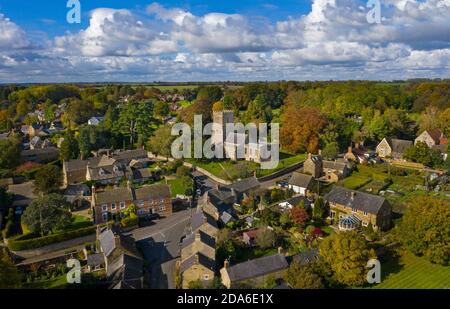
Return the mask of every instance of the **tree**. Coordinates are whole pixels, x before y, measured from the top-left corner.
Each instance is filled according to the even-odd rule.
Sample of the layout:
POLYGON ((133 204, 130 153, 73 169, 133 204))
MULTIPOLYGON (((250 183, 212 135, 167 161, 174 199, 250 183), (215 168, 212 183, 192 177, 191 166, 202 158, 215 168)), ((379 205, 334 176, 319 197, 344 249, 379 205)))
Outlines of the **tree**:
POLYGON ((448 266, 450 258, 450 248, 448 244, 450 243, 450 225, 448 224, 450 216, 450 202, 445 200, 435 198, 431 196, 422 196, 409 200, 408 207, 402 219, 398 229, 399 240, 415 255, 424 256, 432 262, 448 266))
POLYGON ((22 222, 29 228, 31 232, 45 235, 52 231, 64 228, 71 224, 71 218, 70 205, 64 196, 52 193, 41 197, 33 201, 25 210, 22 216, 22 222))
POLYGON ((78 142, 71 131, 69 131, 64 138, 63 142, 61 143, 60 154, 61 160, 66 161, 78 158, 79 152, 79 147, 78 142))
POLYGON ((34 187, 34 191, 37 193, 46 194, 58 192, 63 183, 63 176, 61 170, 56 166, 50 165, 46 165, 37 171, 35 176, 34 187))
POLYGON ((155 104, 154 111, 156 117, 162 118, 166 117, 169 113, 169 106, 167 102, 159 101, 158 100, 155 104))
POLYGON ((274 231, 268 228, 263 228, 261 229, 260 229, 255 238, 255 241, 258 246, 263 249, 269 248, 274 246, 275 244, 276 239, 276 235, 274 231))
POLYGON ((151 136, 147 143, 147 149, 153 153, 157 155, 161 155, 167 157, 171 156, 171 149, 172 141, 174 140, 174 136, 171 135, 171 128, 167 126, 158 129, 154 132, 153 136, 151 136))
POLYGON ((22 275, 12 261, 6 251, 0 254, 0 289, 13 289, 20 288, 22 284, 22 275))
POLYGON ((0 168, 2 168, 6 169, 15 167, 19 164, 20 160, 20 144, 18 140, 14 138, 10 138, 5 140, 0 140, 0 168))
POLYGON ((291 152, 298 153, 307 151, 309 152, 316 153, 319 146, 319 135, 325 127, 327 122, 325 117, 321 113, 319 109, 315 108, 300 108, 295 105, 288 105, 283 108, 281 119, 282 126, 280 132, 280 139, 281 143, 285 149, 291 152))
POLYGON ((320 289, 324 288, 324 283, 323 285, 322 279, 319 275, 315 273, 312 267, 308 265, 302 265, 298 262, 294 261, 289 267, 285 275, 285 279, 288 284, 295 289, 320 289))
POLYGON ((114 127, 114 131, 119 133, 130 138, 130 145, 134 145, 135 141, 139 139, 142 140, 147 140, 151 135, 153 131, 154 118, 152 117, 153 113, 153 103, 150 101, 143 101, 138 103, 134 102, 130 102, 121 108, 119 117, 114 127))
POLYGON ((406 149, 403 155, 406 159, 423 164, 426 166, 432 167, 441 163, 442 163, 442 159, 439 150, 430 149, 426 143, 418 142, 407 149, 406 149))
POLYGON ((111 139, 111 133, 107 129, 100 126, 92 126, 86 125, 81 127, 78 139, 79 146, 79 150, 82 158, 86 158, 86 157, 90 156, 91 152, 100 149, 104 148, 108 148, 112 146, 111 139))
POLYGON ((328 269, 330 269, 333 279, 339 283, 346 286, 362 286, 366 281, 366 267, 368 260, 376 257, 374 250, 368 248, 367 244, 363 236, 355 231, 344 231, 346 232, 335 233, 323 240, 319 246, 319 254, 322 258, 324 263, 328 269))
POLYGON ((324 219, 327 213, 327 209, 322 197, 319 196, 315 201, 314 203, 313 214, 313 219, 320 222, 321 221, 324 219))
POLYGON ((293 223, 298 226, 303 229, 309 219, 309 216, 307 212, 304 207, 296 206, 295 206, 290 209, 290 213, 293 223))
POLYGON ((332 143, 328 143, 323 149, 322 152, 322 156, 327 159, 330 160, 334 160, 339 154, 339 147, 337 143, 335 142, 330 142, 332 143))

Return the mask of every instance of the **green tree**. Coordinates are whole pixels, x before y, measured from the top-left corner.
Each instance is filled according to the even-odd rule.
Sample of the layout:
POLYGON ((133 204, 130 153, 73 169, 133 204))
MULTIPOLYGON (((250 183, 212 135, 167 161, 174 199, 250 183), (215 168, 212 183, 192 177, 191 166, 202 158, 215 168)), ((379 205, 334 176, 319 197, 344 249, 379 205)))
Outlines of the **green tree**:
POLYGON ((71 219, 70 205, 64 196, 52 193, 41 197, 33 201, 25 210, 21 218, 23 223, 29 228, 31 232, 45 235, 53 231, 64 228, 70 225, 71 219))
POLYGON ((69 131, 64 138, 63 142, 61 144, 60 152, 60 156, 61 160, 66 161, 78 158, 79 153, 80 153, 79 149, 79 145, 72 132, 73 131, 69 131))
POLYGON ((313 215, 314 220, 321 222, 326 216, 327 214, 327 209, 322 197, 319 196, 314 202, 313 215))
POLYGON ((0 140, 0 168, 8 169, 9 168, 13 168, 17 166, 20 162, 20 145, 19 141, 15 138, 11 138, 4 140, 0 140))
POLYGON ((330 160, 334 160, 339 154, 339 147, 337 143, 335 142, 330 142, 332 143, 328 143, 323 149, 322 152, 322 156, 327 159, 330 160))
POLYGON ((413 145, 406 150, 403 155, 406 159, 423 164, 426 166, 432 167, 438 165, 442 163, 442 159, 438 150, 430 149, 427 144, 422 142, 418 142, 414 145, 413 145))
POLYGON ((158 100, 155 104, 154 111, 156 117, 162 118, 166 117, 169 113, 169 106, 167 102, 159 101, 158 100))
POLYGON ((37 193, 46 194, 58 192, 63 183, 63 176, 61 170, 56 166, 50 165, 46 165, 37 171, 35 176, 34 187, 34 191, 37 193))
POLYGON ((131 102, 125 105, 121 108, 119 117, 115 125, 114 130, 124 136, 129 137, 130 141, 130 145, 134 145, 135 141, 139 140, 147 140, 151 135, 153 131, 153 126, 155 122, 154 118, 152 117, 153 113, 153 103, 150 101, 143 101, 138 103, 134 102, 131 102))
POLYGON ((301 265, 299 262, 295 261, 289 266, 284 278, 289 285, 290 286, 295 289, 320 289, 324 288, 324 285, 322 279, 319 275, 314 272, 313 268, 309 265, 301 265))
POLYGON ((335 233, 323 240, 319 246, 319 253, 325 265, 331 272, 333 279, 335 280, 340 284, 347 286, 362 286, 366 281, 366 276, 367 272, 366 267, 368 260, 376 257, 374 250, 369 248, 363 236, 355 231, 347 231, 345 232, 335 233))
POLYGON ((147 149, 153 153, 157 155, 161 155, 166 157, 170 157, 171 153, 171 149, 172 141, 174 140, 174 136, 171 135, 171 128, 167 126, 158 129, 154 132, 153 136, 151 136, 147 143, 147 149))
POLYGON ((16 289, 21 287, 22 283, 22 275, 12 261, 6 252, 0 253, 0 289, 16 289))
POLYGON ((450 202, 430 196, 423 196, 412 199, 408 202, 408 207, 398 227, 398 238, 413 254, 425 257, 432 262, 448 266, 450 258, 450 227, 449 223, 450 213, 450 202))

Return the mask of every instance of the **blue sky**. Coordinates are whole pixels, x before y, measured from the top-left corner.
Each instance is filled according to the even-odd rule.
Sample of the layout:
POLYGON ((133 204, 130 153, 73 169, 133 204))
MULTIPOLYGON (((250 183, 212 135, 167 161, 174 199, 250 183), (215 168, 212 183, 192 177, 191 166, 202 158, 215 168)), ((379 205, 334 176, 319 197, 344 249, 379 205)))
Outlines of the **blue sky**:
POLYGON ((366 0, 288 0, 202 1, 198 0, 166 1, 81 0, 81 24, 69 24, 66 20, 67 9, 65 0, 30 1, 0 0, 0 82, 154 81, 273 80, 284 79, 307 80, 378 79, 385 80, 424 77, 450 78, 450 0, 383 0, 380 5, 381 23, 370 23, 366 16, 373 7, 366 7, 366 0))

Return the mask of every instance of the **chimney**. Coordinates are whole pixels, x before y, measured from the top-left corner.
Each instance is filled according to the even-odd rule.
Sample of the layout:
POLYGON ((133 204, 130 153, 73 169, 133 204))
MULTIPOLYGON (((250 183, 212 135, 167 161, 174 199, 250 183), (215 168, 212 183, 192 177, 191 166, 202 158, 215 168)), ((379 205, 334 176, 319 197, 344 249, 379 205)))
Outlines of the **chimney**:
POLYGON ((353 190, 351 193, 351 199, 353 200, 355 198, 356 194, 355 190, 354 192, 353 190))
POLYGON ((199 253, 195 254, 195 260, 196 264, 199 264, 199 254, 197 254, 199 253))
POLYGON ((358 149, 360 148, 360 143, 358 142, 355 143, 355 148, 358 149))
POLYGON ((229 266, 229 262, 228 259, 225 259, 224 262, 224 267, 226 270, 229 266))
POLYGON ((352 146, 349 146, 348 149, 348 153, 352 153, 352 148, 353 150, 352 146))
POLYGON ((200 241, 201 237, 200 233, 198 230, 195 234, 195 241, 200 241))
POLYGON ((312 158, 312 154, 310 153, 308 153, 308 159, 311 159, 312 158))
POLYGON ((282 250, 283 250, 281 246, 279 246, 278 249, 278 254, 282 254, 282 250))
POLYGON ((321 156, 322 154, 322 150, 320 148, 318 151, 318 155, 321 156))

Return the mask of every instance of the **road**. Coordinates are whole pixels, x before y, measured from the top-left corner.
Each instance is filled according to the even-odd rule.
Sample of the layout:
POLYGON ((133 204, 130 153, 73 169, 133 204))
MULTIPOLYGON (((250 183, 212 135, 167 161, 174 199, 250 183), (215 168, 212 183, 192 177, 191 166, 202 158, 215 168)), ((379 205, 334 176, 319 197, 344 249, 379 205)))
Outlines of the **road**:
POLYGON ((175 289, 174 274, 176 261, 179 257, 179 244, 182 237, 186 232, 188 226, 191 213, 191 209, 176 212, 167 218, 156 220, 154 225, 133 230, 128 234, 132 235, 137 242, 137 246, 141 249, 144 257, 150 268, 150 288, 155 289, 175 289))

